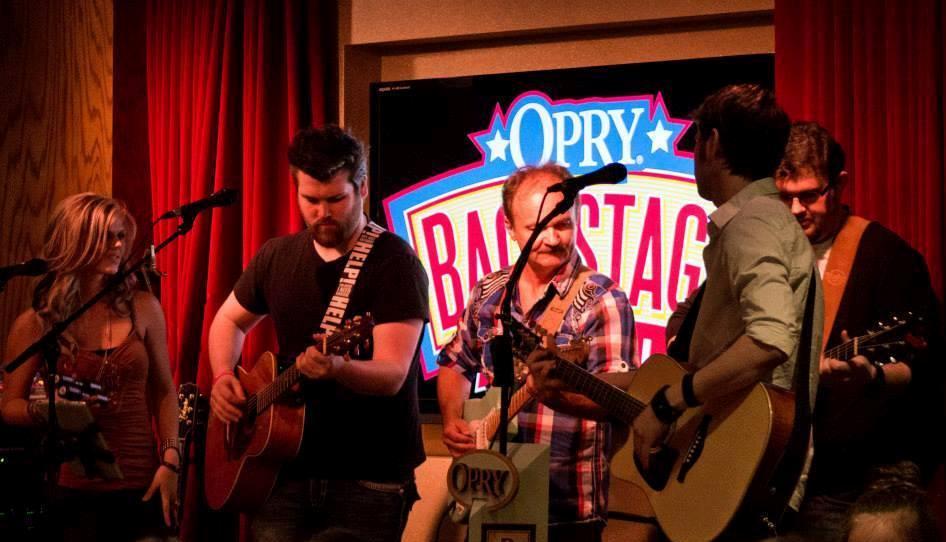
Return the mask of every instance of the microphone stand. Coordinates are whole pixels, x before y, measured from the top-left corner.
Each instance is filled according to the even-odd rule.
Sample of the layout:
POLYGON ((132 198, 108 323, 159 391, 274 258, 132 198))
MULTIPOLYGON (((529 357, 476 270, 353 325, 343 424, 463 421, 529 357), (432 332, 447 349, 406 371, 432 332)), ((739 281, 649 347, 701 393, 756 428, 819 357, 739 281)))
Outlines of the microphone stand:
POLYGON ((516 324, 511 313, 511 304, 519 280, 524 270, 533 247, 539 236, 553 219, 571 209, 578 194, 578 189, 567 188, 562 191, 563 199, 543 218, 536 225, 529 238, 523 247, 506 284, 499 317, 502 324, 502 334, 490 341, 490 349, 494 372, 494 384, 501 388, 499 435, 499 453, 507 455, 509 411, 515 377, 514 370, 512 346, 513 342, 512 327, 516 324))
MULTIPOLYGON (((47 480, 52 490, 58 466, 65 461, 65 446, 59 435, 58 419, 55 405, 57 366, 60 350, 58 339, 69 325, 107 295, 113 291, 129 276, 136 272, 152 255, 147 254, 109 279, 100 291, 63 320, 52 325, 50 330, 6 365, 5 372, 11 373, 35 354, 41 354, 47 370, 45 386, 48 402, 48 427, 46 453, 47 467, 47 480)), ((179 237, 190 231, 197 216, 197 212, 181 214, 181 222, 173 233, 154 250, 158 252, 179 237)))

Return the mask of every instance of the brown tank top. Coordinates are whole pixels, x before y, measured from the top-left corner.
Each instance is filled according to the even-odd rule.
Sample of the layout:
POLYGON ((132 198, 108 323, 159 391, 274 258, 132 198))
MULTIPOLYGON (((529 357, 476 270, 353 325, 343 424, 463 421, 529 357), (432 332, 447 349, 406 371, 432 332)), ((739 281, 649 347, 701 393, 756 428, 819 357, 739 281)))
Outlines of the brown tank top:
POLYGON ((97 351, 79 350, 74 358, 66 353, 59 358, 59 369, 62 374, 99 382, 110 401, 106 406, 91 406, 92 413, 123 475, 121 480, 88 479, 73 473, 69 465, 64 464, 60 472, 59 486, 84 490, 105 491, 119 489, 145 489, 149 487, 158 466, 157 450, 153 432, 152 415, 147 390, 150 363, 147 350, 132 315, 132 330, 121 344, 109 350, 107 358, 97 351))

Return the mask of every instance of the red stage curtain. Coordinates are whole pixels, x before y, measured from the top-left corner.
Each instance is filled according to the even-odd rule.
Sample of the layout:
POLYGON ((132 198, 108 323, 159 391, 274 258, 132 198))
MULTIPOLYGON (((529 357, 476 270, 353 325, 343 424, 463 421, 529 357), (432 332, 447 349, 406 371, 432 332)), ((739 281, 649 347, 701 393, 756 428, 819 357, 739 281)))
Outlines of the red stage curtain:
MULTIPOLYGON (((289 139, 300 127, 324 123, 324 81, 320 23, 317 5, 303 0, 264 1, 260 0, 151 0, 147 7, 147 71, 152 207, 154 216, 223 188, 236 188, 241 192, 238 205, 200 215, 192 231, 167 248, 158 258, 159 268, 168 275, 162 282, 162 302, 167 316, 171 357, 178 381, 197 380, 206 391, 211 379, 206 351, 206 335, 213 316, 242 270, 263 241, 301 228, 286 156, 289 139)), ((251 361, 272 344, 272 331, 250 335, 244 355, 251 361)), ((154 231, 158 241, 170 235, 177 225, 167 220, 154 231)))
MULTIPOLYGON (((894 230, 925 256, 938 297, 943 300, 946 233, 944 155, 946 148, 946 59, 946 13, 941 0, 775 0, 776 92, 779 100, 794 119, 816 120, 830 130, 845 149, 851 182, 843 197, 857 214, 874 219, 894 230)), ((932 503, 946 541, 946 486, 942 466, 929 489, 932 503)), ((934 412, 929 419, 938 419, 934 412)))
MULTIPOLYGON (((305 126, 325 123, 323 29, 318 3, 301 0, 149 0, 147 7, 147 86, 150 181, 153 216, 226 187, 240 190, 239 204, 199 215, 192 231, 159 254, 158 266, 166 275, 161 284, 161 301, 167 317, 170 358, 176 382, 196 381, 203 393, 209 393, 212 378, 206 348, 209 325, 246 264, 265 240, 294 231, 302 227, 286 158, 288 143, 295 131, 305 126)), ((182 540, 197 540, 213 528, 220 537, 229 528, 225 518, 202 520, 199 528, 193 513, 197 506, 196 476, 190 477, 182 540)), ((244 349, 244 366, 249 368, 262 352, 276 345, 269 321, 251 334, 244 349)), ((155 238, 162 241, 176 229, 176 223, 168 220, 155 229, 155 238)))
POLYGON ((845 148, 851 181, 844 197, 855 213, 878 221, 897 232, 925 256, 940 300, 944 292, 944 263, 946 181, 943 158, 946 147, 944 111, 944 56, 946 17, 941 0, 775 0, 776 95, 793 119, 815 120, 830 130, 845 148))

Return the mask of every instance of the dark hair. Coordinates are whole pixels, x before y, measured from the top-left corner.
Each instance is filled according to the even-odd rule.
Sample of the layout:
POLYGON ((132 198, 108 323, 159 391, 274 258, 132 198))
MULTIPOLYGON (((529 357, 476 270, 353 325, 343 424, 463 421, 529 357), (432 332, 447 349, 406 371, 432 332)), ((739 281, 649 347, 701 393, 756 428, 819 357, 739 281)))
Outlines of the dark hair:
POLYGON ((783 179, 795 179, 802 175, 810 174, 826 182, 831 186, 836 186, 845 164, 845 157, 843 149, 825 128, 814 122, 803 121, 792 124, 788 141, 782 161, 776 173, 776 177, 783 179))
POLYGON ((707 97, 692 114, 699 134, 703 137, 708 137, 713 128, 718 131, 722 156, 731 173, 753 180, 772 176, 782 157, 788 137, 790 122, 788 116, 778 105, 773 94, 759 85, 742 84, 728 86, 707 97))
POLYGON ((300 130, 293 138, 288 149, 288 158, 293 179, 297 182, 296 173, 301 171, 321 182, 328 182, 338 171, 347 170, 350 174, 349 180, 359 188, 366 176, 366 166, 365 149, 362 143, 346 130, 334 124, 330 124, 320 128, 311 127, 300 130))
POLYGON ((571 173, 564 167, 554 163, 550 162, 539 166, 525 166, 518 169, 511 175, 505 181, 502 188, 502 201, 504 213, 509 221, 513 223, 512 206, 512 202, 520 186, 527 178, 536 173, 542 172, 547 173, 558 178, 563 181, 572 177, 571 173))
POLYGON ((891 527, 898 532, 907 540, 918 542, 936 542, 940 540, 936 523, 928 504, 925 491, 921 487, 919 467, 908 461, 878 468, 874 480, 863 494, 853 504, 848 515, 842 540, 848 541, 856 519, 860 515, 889 515, 885 520, 898 522, 891 527))

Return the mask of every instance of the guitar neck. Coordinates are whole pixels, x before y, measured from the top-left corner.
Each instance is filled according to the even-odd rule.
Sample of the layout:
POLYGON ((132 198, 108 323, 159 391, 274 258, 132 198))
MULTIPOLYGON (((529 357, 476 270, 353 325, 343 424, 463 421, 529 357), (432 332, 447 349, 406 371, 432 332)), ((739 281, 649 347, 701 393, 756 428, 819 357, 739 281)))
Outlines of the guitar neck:
POLYGON ((575 364, 559 359, 556 364, 555 369, 561 379, 570 384, 575 390, 591 399, 609 412, 612 416, 625 424, 629 424, 646 408, 646 404, 642 403, 618 388, 598 378, 575 364))
POLYGON ((278 375, 274 381, 256 393, 247 398, 247 411, 250 416, 255 416, 265 410, 275 402, 280 399, 296 384, 301 381, 303 375, 298 369, 294 364, 278 375))
MULTIPOLYGON (((534 397, 524 385, 514 393, 510 399, 509 416, 511 418, 517 414, 528 404, 533 400, 534 397)), ((494 408, 483 419, 481 423, 488 442, 494 439, 498 430, 500 422, 500 408, 494 408)))
POLYGON ((825 351, 823 356, 848 362, 852 357, 865 353, 861 350, 867 350, 873 341, 875 341, 888 330, 882 330, 880 331, 859 336, 825 351))

